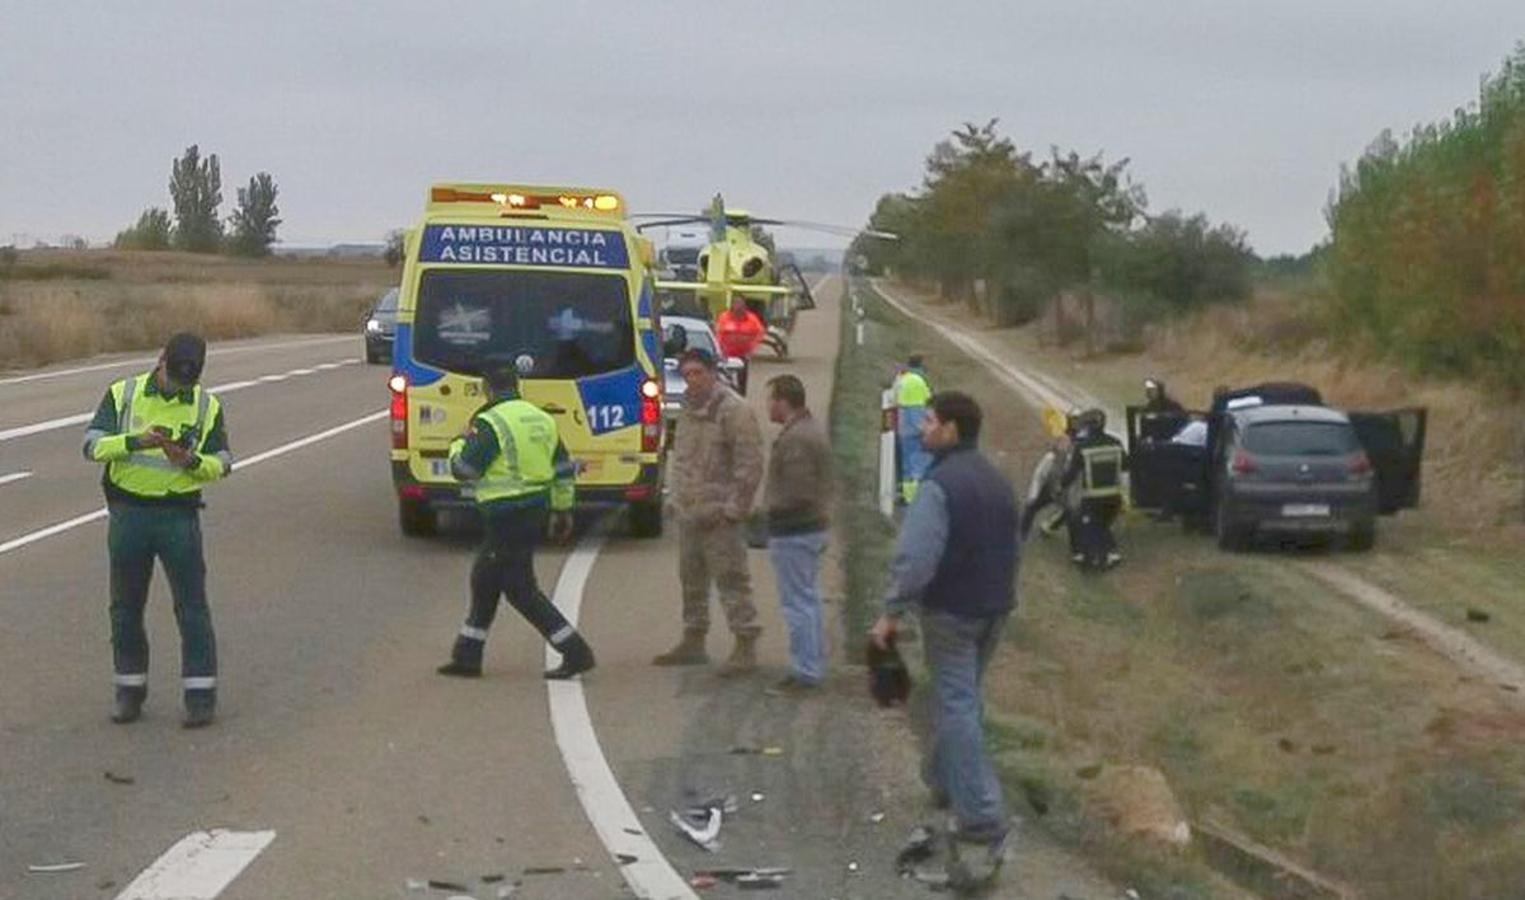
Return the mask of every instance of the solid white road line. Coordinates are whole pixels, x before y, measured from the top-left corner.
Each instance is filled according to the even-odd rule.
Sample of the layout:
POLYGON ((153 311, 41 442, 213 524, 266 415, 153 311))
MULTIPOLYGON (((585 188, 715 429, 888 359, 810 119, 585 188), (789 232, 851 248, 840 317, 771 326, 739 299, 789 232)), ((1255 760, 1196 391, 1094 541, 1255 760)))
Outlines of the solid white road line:
MULTIPOLYGON (((586 815, 612 859, 635 859, 618 867, 623 878, 638 897, 665 900, 697 900, 697 895, 664 857, 625 797, 604 755, 594 730, 580 679, 547 682, 548 699, 554 735, 570 777, 586 815)), ((554 591, 553 601, 570 623, 577 625, 585 585, 605 539, 598 534, 583 539, 564 563, 554 591)), ((554 667, 560 656, 548 644, 546 651, 546 665, 554 667)))
POLYGON ((0 486, 17 482, 25 479, 31 477, 33 473, 28 471, 24 471, 2 476, 0 476, 0 486))
POLYGON ((116 900, 212 900, 221 894, 276 837, 274 830, 247 832, 214 829, 188 835, 170 848, 117 895, 116 900))
MULTIPOLYGON (((0 430, 0 442, 16 439, 63 428, 81 425, 89 422, 93 416, 93 412, 55 418, 37 423, 0 430)), ((256 379, 235 382, 214 386, 208 389, 213 394, 221 395, 238 391, 261 384, 280 382, 291 376, 316 374, 317 369, 299 369, 276 375, 261 376, 256 379)), ((346 360, 330 364, 330 369, 356 364, 359 360, 346 360)))
MULTIPOLYGON (((307 436, 258 454, 245 458, 235 457, 234 471, 235 475, 261 463, 386 418, 390 412, 381 410, 315 434, 307 436)), ((4 542, 0 542, 0 556, 9 553, 50 537, 106 517, 108 509, 102 508, 4 542)))
MULTIPOLYGON (((0 379, 0 386, 25 383, 74 375, 156 363, 158 356, 145 356, 61 370, 46 371, 0 379)), ((207 355, 211 357, 330 344, 355 340, 347 335, 264 344, 260 344, 209 350, 207 355)))

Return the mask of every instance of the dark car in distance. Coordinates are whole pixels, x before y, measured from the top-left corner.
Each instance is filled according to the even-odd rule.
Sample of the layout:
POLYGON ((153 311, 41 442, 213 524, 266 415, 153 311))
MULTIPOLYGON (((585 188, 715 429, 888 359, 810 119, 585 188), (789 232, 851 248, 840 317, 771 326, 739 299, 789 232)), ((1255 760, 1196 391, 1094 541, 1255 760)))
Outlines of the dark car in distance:
POLYGON ((394 287, 382 295, 365 317, 363 323, 363 333, 365 348, 365 359, 368 364, 376 364, 387 363, 391 361, 398 317, 398 305, 399 289, 394 287))

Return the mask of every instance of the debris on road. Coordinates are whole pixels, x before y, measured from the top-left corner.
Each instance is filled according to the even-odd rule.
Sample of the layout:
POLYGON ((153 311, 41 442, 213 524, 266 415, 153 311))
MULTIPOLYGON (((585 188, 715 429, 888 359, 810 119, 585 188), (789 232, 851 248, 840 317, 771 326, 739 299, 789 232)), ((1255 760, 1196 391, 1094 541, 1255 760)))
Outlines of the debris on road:
POLYGON ((616 853, 616 860, 620 866, 629 865, 639 861, 639 857, 632 854, 620 853, 616 853))
POLYGON ((535 876, 557 874, 564 874, 568 870, 563 866, 536 866, 534 867, 526 867, 523 871, 524 876, 535 876))
POLYGON ((793 869, 780 867, 769 868, 723 868, 700 870, 696 871, 690 884, 696 887, 700 886, 695 882, 703 882, 708 888, 722 882, 732 884, 743 890, 771 890, 781 888, 788 877, 793 874, 793 869))
POLYGON ((108 770, 103 773, 106 780, 111 783, 119 785, 131 785, 135 784, 135 778, 131 776, 118 774, 112 771, 108 770))
POLYGON ((498 883, 506 880, 506 875, 502 873, 494 873, 481 876, 481 880, 483 883, 490 884, 498 883))
POLYGON ((54 874, 72 872, 85 868, 85 863, 81 862, 68 862, 70 863, 28 865, 28 870, 30 873, 41 874, 54 874))
POLYGON ((1469 622, 1484 623, 1491 621, 1491 614, 1484 610, 1473 607, 1468 607, 1466 611, 1466 617, 1469 622))
POLYGON ((881 811, 877 811, 870 814, 868 818, 869 821, 874 824, 880 824, 885 820, 886 814, 881 811))
POLYGON ((720 883, 718 879, 712 876, 700 875, 695 875, 689 882, 690 886, 698 890, 706 890, 715 887, 720 883))
POLYGON ((759 803, 765 801, 765 795, 761 792, 754 792, 749 796, 753 803, 759 803))
POLYGON ((763 748, 762 755, 767 756, 781 756, 785 753, 783 747, 771 746, 763 748))
POLYGON ((716 852, 719 848, 719 836, 724 814, 721 808, 708 808, 707 819, 701 827, 691 824, 685 816, 675 811, 670 811, 669 818, 675 827, 692 842, 709 852, 716 852))
POLYGON ((426 882, 429 889, 447 891, 465 892, 470 889, 463 884, 442 880, 431 879, 426 882))
POLYGON ((1278 742, 1278 746, 1283 752, 1290 753, 1294 753, 1297 751, 1298 747, 1296 743, 1290 739, 1286 738, 1281 738, 1278 742))

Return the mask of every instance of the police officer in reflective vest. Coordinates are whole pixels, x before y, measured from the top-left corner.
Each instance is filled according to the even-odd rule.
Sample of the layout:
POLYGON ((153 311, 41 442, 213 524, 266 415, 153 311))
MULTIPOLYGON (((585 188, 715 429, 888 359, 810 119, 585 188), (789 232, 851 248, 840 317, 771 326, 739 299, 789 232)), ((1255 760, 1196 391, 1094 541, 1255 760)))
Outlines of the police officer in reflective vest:
POLYGON ((502 596, 563 656, 560 665, 544 673, 547 679, 567 679, 594 668, 594 656, 588 644, 540 590, 533 569, 534 551, 548 525, 554 541, 571 537, 575 473, 551 415, 519 397, 517 369, 504 365, 490 368, 483 382, 491 402, 474 417, 467 433, 451 445, 449 462, 456 479, 472 483, 485 534, 471 573, 471 603, 466 621, 455 642, 449 662, 437 668, 440 674, 462 677, 480 677, 484 645, 502 596))
POLYGON ((932 460, 931 454, 923 447, 920 434, 920 425, 933 392, 925 376, 923 358, 919 355, 912 355, 893 383, 894 400, 897 410, 897 437, 900 483, 900 502, 907 505, 913 500, 920 482, 932 460))
POLYGON ((1068 464, 1062 483, 1067 493, 1067 511, 1072 559, 1080 568, 1099 569, 1115 566, 1122 561, 1111 528, 1122 507, 1122 473, 1126 465, 1126 454, 1120 441, 1105 432, 1106 417, 1102 410, 1090 409, 1078 415, 1068 464))
POLYGON ((85 459, 105 465, 103 484, 109 510, 110 610, 116 692, 112 720, 120 724, 138 720, 146 697, 149 647, 143 619, 156 557, 162 564, 168 579, 182 641, 182 669, 186 728, 210 725, 215 713, 217 664, 215 635, 206 595, 206 574, 199 514, 203 485, 227 476, 233 467, 220 402, 198 384, 205 363, 206 344, 199 336, 182 332, 169 340, 154 371, 115 382, 104 396, 84 437, 85 459))

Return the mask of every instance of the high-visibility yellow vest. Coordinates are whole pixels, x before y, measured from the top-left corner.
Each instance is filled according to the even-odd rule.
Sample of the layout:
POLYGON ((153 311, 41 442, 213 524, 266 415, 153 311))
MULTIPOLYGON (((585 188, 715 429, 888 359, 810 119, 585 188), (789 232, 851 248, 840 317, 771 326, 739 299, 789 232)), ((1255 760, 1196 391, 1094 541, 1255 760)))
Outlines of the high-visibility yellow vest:
POLYGON ((1083 467, 1082 498, 1087 499, 1102 499, 1122 496, 1121 476, 1124 456, 1122 448, 1114 445, 1080 448, 1083 467))
POLYGON ((185 403, 176 398, 147 393, 146 388, 153 375, 149 373, 124 379, 113 384, 110 391, 117 410, 118 429, 115 435, 87 433, 86 453, 92 461, 108 463, 107 477, 111 483, 125 492, 141 497, 160 498, 195 493, 206 483, 224 477, 232 466, 229 453, 203 454, 207 438, 220 413, 220 401, 198 385, 193 389, 192 403, 185 403), (160 448, 128 450, 128 436, 142 436, 155 427, 169 429, 174 439, 188 438, 188 448, 201 455, 201 465, 189 471, 171 462, 160 448))
POLYGON ((913 370, 906 370, 897 378, 896 404, 900 407, 925 407, 932 396, 932 391, 925 377, 913 370))
POLYGON ((551 509, 564 510, 572 506, 572 483, 570 478, 558 478, 555 459, 559 438, 556 423, 552 416, 528 401, 514 399, 499 403, 478 414, 478 418, 492 428, 501 449, 476 484, 476 501, 480 505, 499 500, 519 498, 550 491, 551 509))

